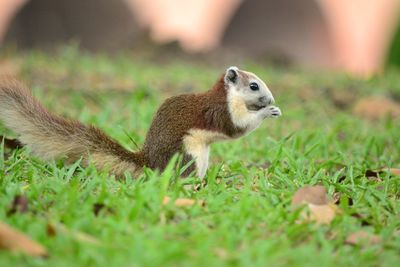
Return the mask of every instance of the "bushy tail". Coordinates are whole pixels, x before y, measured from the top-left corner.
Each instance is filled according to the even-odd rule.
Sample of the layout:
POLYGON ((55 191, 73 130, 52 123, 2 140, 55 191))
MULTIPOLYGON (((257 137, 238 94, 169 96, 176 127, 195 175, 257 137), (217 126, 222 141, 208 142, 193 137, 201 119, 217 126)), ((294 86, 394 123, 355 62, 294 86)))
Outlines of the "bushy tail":
POLYGON ((120 175, 126 171, 135 172, 145 165, 144 155, 140 152, 135 153, 127 150, 100 130, 92 126, 88 126, 73 120, 68 120, 56 115, 52 114, 41 105, 32 95, 29 90, 21 83, 14 79, 6 77, 0 77, 0 119, 7 127, 15 132, 19 137, 20 142, 25 145, 36 155, 46 160, 65 157, 70 161, 76 161, 82 157, 85 164, 90 160, 94 163, 97 168, 107 168, 115 174, 120 175))

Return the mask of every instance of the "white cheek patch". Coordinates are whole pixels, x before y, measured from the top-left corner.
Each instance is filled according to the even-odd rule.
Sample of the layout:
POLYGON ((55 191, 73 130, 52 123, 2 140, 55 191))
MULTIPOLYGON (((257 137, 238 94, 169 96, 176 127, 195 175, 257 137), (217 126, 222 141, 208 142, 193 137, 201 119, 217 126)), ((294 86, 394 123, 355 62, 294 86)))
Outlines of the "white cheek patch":
POLYGON ((251 112, 248 110, 243 96, 240 95, 240 93, 236 92, 234 88, 230 88, 228 95, 228 109, 230 113, 233 124, 238 127, 246 130, 246 134, 250 132, 257 128, 261 123, 264 117, 259 116, 257 112, 251 112))
POLYGON ((240 96, 232 90, 228 94, 228 107, 231 117, 232 121, 235 125, 236 126, 243 128, 247 127, 247 123, 246 119, 248 114, 248 110, 246 106, 245 102, 241 96, 240 96))

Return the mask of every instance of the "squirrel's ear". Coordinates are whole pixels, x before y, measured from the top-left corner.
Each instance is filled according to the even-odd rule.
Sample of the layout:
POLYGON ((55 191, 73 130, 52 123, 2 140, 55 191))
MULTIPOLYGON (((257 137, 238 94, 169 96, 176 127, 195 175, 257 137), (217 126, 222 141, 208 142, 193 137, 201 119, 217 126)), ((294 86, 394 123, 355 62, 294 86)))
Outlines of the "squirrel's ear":
POLYGON ((236 83, 238 78, 238 73, 239 69, 233 65, 226 70, 224 81, 225 79, 225 83, 236 83))

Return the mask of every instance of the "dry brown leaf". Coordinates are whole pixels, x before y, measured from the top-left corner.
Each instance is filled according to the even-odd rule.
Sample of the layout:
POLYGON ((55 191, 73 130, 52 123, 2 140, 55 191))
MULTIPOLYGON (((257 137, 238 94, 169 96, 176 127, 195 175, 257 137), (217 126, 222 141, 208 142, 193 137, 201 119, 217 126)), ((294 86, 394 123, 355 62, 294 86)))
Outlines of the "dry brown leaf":
POLYGON ((309 210, 302 213, 302 217, 307 221, 314 221, 318 224, 328 224, 332 221, 339 210, 336 206, 328 201, 326 188, 322 186, 306 186, 299 189, 294 195, 292 199, 292 206, 296 208, 297 207, 303 204, 307 204, 309 210))
POLYGON ((347 236, 345 243, 351 245, 357 245, 366 244, 370 245, 377 244, 381 242, 381 240, 380 236, 363 231, 357 231, 347 236))
POLYGON ((371 96, 373 97, 368 97, 360 99, 354 106, 353 113, 358 116, 364 118, 371 120, 375 120, 383 118, 387 116, 394 118, 400 116, 400 104, 388 98, 384 97, 376 96, 371 96))
POLYGON ((329 224, 334 218, 337 210, 333 204, 321 205, 308 204, 308 206, 311 212, 309 219, 315 221, 319 224, 329 224))
POLYGON ((47 250, 41 245, 35 241, 31 240, 29 237, 5 224, 0 222, 0 249, 4 249, 6 250, 22 252, 28 255, 35 256, 41 256, 43 257, 48 255, 47 250))
POLYGON ((326 188, 322 186, 318 185, 316 186, 306 186, 299 189, 294 195, 292 199, 292 205, 298 205, 304 203, 309 203, 317 205, 323 205, 328 203, 327 194, 326 188))
MULTIPOLYGON (((203 200, 198 200, 183 198, 179 198, 174 201, 174 205, 178 207, 189 207, 195 205, 196 203, 200 206, 205 206, 205 201, 203 200)), ((166 195, 163 199, 162 203, 163 205, 167 205, 171 200, 171 198, 167 196, 166 195)))

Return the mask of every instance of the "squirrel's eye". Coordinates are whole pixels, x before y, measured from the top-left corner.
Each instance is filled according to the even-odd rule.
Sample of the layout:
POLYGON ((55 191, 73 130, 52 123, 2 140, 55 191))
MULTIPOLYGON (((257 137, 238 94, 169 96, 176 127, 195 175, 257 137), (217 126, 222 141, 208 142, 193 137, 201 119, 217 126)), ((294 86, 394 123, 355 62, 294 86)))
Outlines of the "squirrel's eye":
POLYGON ((259 89, 259 88, 258 84, 253 82, 254 83, 250 83, 250 89, 254 91, 260 90, 259 89))

